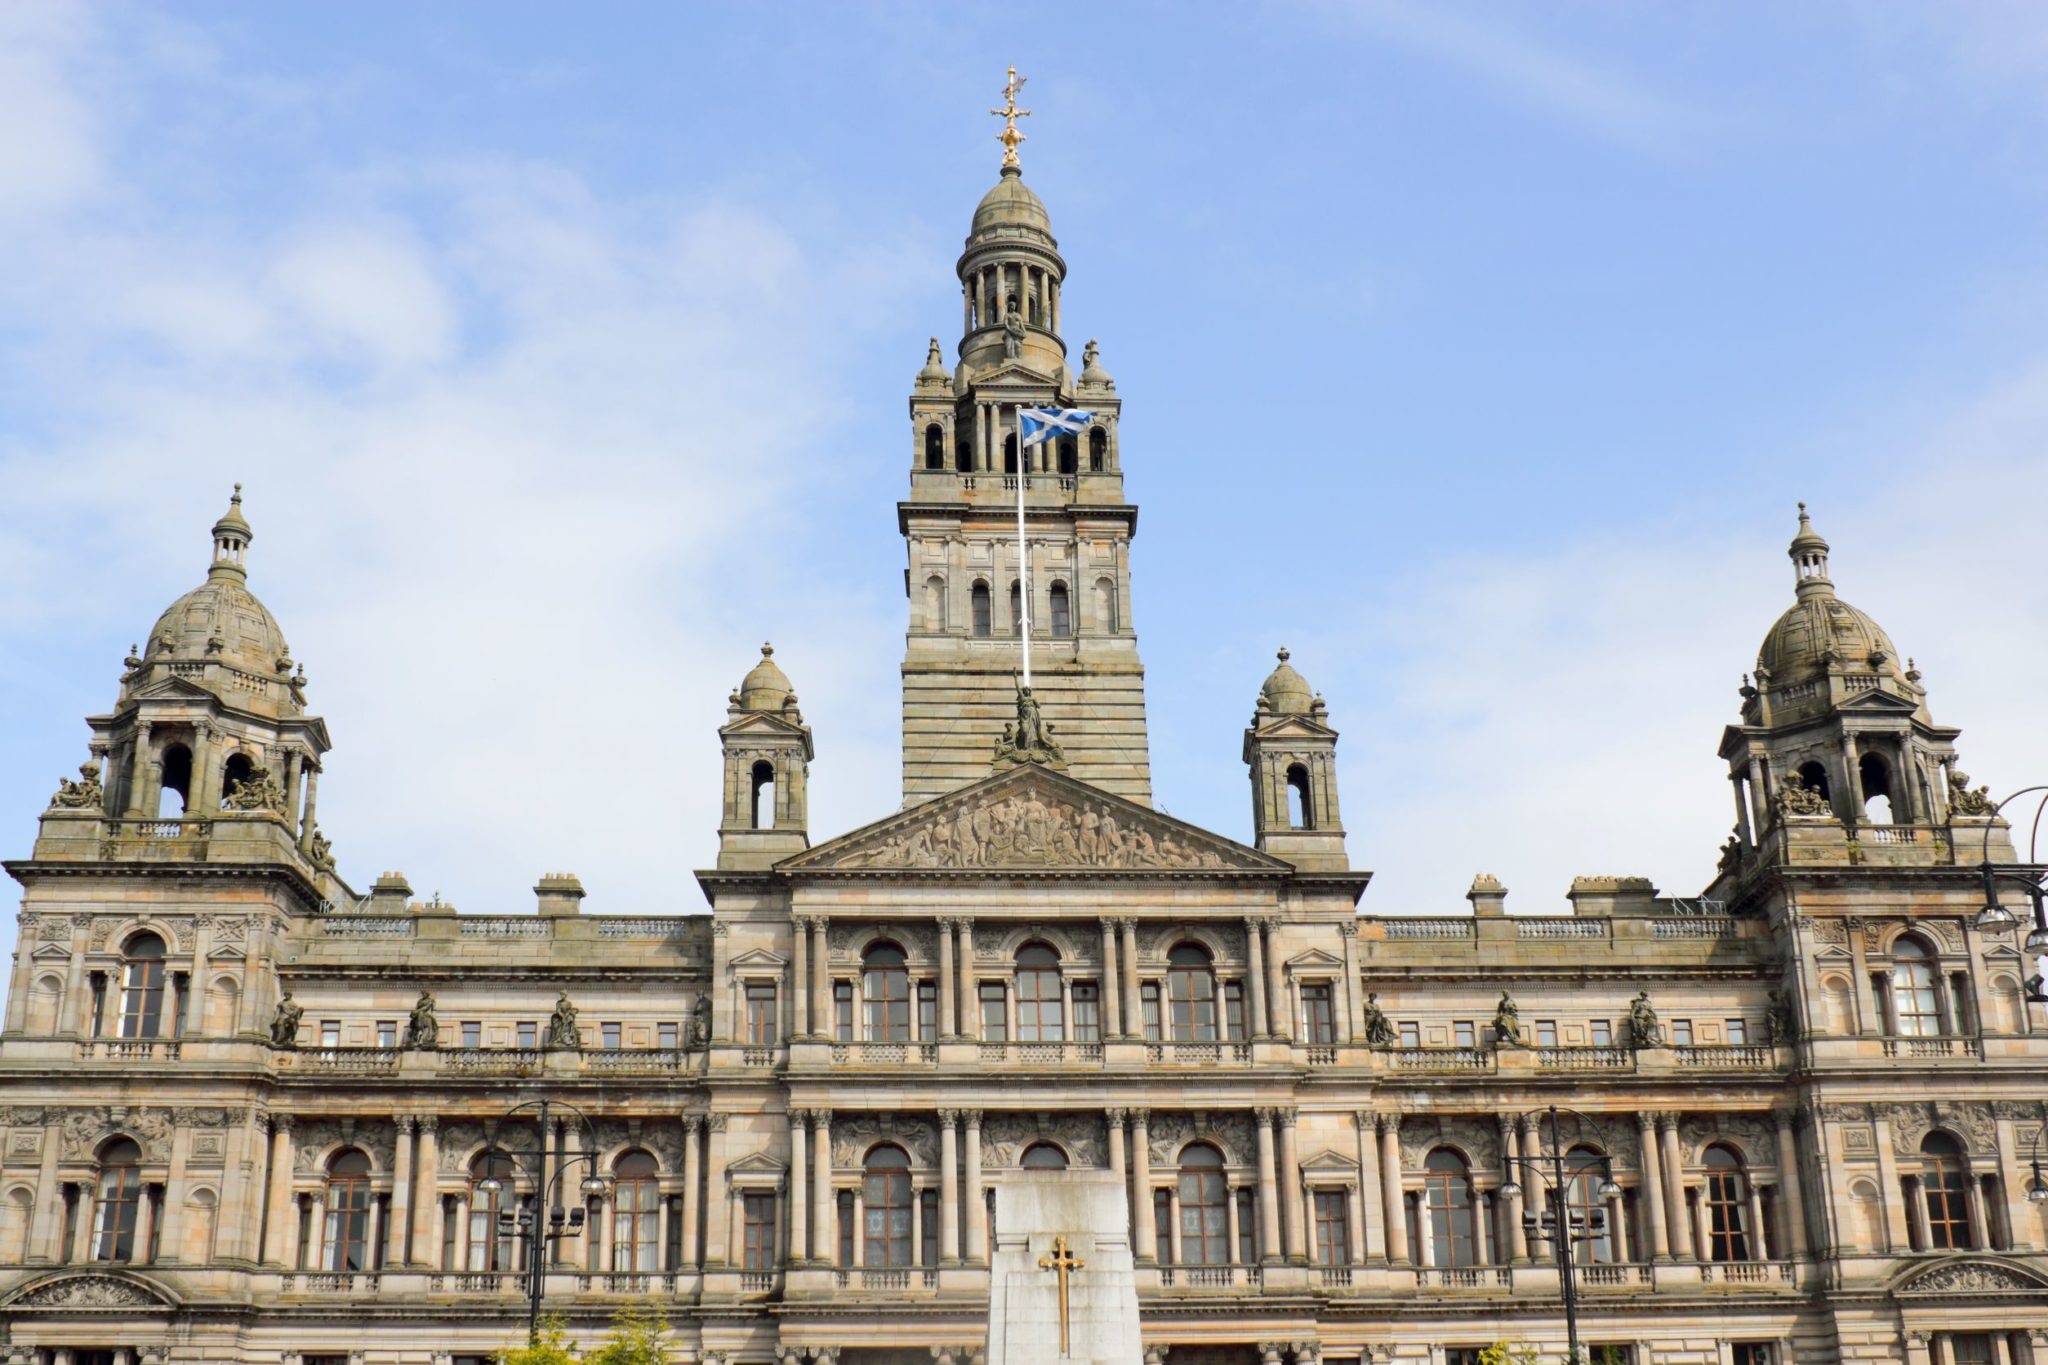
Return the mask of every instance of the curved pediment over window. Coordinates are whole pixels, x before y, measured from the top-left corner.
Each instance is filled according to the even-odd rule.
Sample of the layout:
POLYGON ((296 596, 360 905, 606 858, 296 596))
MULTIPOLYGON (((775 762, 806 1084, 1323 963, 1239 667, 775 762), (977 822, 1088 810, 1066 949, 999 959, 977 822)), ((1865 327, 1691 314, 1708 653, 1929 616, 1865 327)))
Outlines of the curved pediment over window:
POLYGON ((2007 1263, 1978 1259, 1957 1259, 1943 1262, 1929 1268, 1910 1271, 1895 1284, 1892 1292, 1901 1297, 1971 1295, 2048 1294, 2048 1283, 2029 1271, 2007 1263))
POLYGON ((112 1310, 158 1310, 176 1306, 172 1294, 150 1280, 127 1273, 102 1271, 98 1272, 58 1274, 27 1285, 8 1299, 4 1306, 8 1311, 74 1311, 100 1313, 112 1310))

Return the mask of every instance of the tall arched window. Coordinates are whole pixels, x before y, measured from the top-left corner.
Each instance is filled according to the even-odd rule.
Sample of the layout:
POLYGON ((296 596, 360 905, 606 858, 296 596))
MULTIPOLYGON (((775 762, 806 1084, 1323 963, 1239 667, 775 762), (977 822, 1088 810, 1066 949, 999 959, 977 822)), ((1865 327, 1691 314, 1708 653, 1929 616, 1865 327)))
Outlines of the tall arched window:
POLYGON ((1063 475, 1075 475, 1078 471, 1078 447, 1074 437, 1068 436, 1060 439, 1058 446, 1058 472, 1063 475))
POLYGON ((926 427, 924 434, 925 468, 930 471, 944 471, 944 432, 941 425, 934 423, 926 427))
POLYGON ((1286 773, 1286 780, 1288 791, 1288 819, 1290 828, 1304 830, 1313 828, 1313 810, 1308 772, 1305 766, 1297 763, 1289 766, 1286 773))
POLYGON ((161 1030, 164 991, 166 947, 163 940, 154 933, 142 932, 129 939, 123 950, 120 1034, 121 1038, 142 1039, 159 1037, 161 1030))
POLYGON ((866 1037, 872 1041, 899 1042, 910 1038, 910 1004, 907 959, 902 949, 891 943, 879 943, 868 949, 863 958, 863 991, 866 1015, 866 1037))
POLYGON ((1051 948, 1034 942, 1021 949, 1016 958, 1018 1038, 1026 1042, 1059 1042, 1066 1038, 1059 957, 1051 948))
POLYGON ((1065 1170, 1068 1166, 1067 1156, 1058 1146, 1047 1142, 1036 1142, 1026 1148, 1020 1159, 1020 1168, 1028 1170, 1065 1170))
POLYGON ((1023 603, 1020 582, 1013 579, 1009 591, 1010 619, 1011 634, 1021 636, 1023 629, 1023 603))
POLYGON ((1205 1143, 1191 1143, 1181 1154, 1178 1184, 1181 1225, 1181 1252, 1184 1263, 1192 1265, 1219 1265, 1229 1263, 1227 1191, 1222 1154, 1214 1147, 1205 1143))
POLYGON ((1183 944, 1170 951, 1168 963, 1169 1037, 1182 1041, 1216 1041, 1215 980, 1211 958, 1205 950, 1193 944, 1183 944))
POLYGON ((368 1156, 352 1147, 336 1154, 329 1162, 320 1266, 335 1273, 371 1270, 369 1234, 372 1194, 370 1180, 372 1168, 368 1156))
POLYGON ((1865 803, 1864 817, 1867 821, 1877 824, 1890 824, 1894 818, 1892 807, 1892 790, 1889 765, 1881 754, 1864 752, 1859 759, 1859 776, 1865 803))
POLYGON ((974 472, 974 452, 972 443, 964 436, 956 440, 954 465, 956 472, 965 474, 974 472))
POLYGON ((1096 426, 1089 431, 1089 463, 1090 471, 1096 473, 1104 472, 1107 466, 1108 437, 1104 427, 1096 426))
POLYGON ((621 1155, 614 1164, 613 1271, 624 1273, 644 1273, 658 1270, 657 1255, 661 1202, 657 1179, 659 1169, 654 1158, 645 1151, 631 1151, 621 1155))
POLYGON ((1966 1177, 1962 1151, 1955 1139, 1944 1133, 1930 1132, 1921 1143, 1921 1180, 1929 1249, 1967 1249, 1973 1245, 1965 1192, 1966 1177))
POLYGON ((865 1213, 863 1260, 865 1266, 882 1268, 905 1267, 911 1265, 911 1184, 909 1159, 901 1148, 886 1144, 872 1149, 866 1159, 863 1176, 863 1198, 865 1213))
POLYGON ((1831 800, 1830 786, 1825 766, 1818 761, 1811 761, 1800 766, 1798 772, 1804 786, 1810 790, 1816 792, 1825 800, 1831 800))
POLYGON ((472 1162, 468 1212, 466 1268, 471 1272, 510 1271, 518 1268, 512 1227, 500 1227, 499 1214, 516 1210, 515 1167, 509 1156, 502 1152, 485 1152, 472 1162))
POLYGON ((1115 582, 1111 578, 1104 577, 1097 580, 1095 586, 1095 617, 1098 629, 1106 633, 1116 633, 1120 628, 1118 613, 1118 595, 1115 582))
POLYGON ((937 574, 927 578, 925 589, 925 607, 926 629, 933 631, 943 631, 948 627, 945 579, 937 574))
POLYGON ((123 1262, 135 1259, 137 1227, 142 1196, 140 1147, 133 1141, 122 1137, 107 1144, 100 1153, 93 1226, 92 1260, 107 1262, 123 1262))
POLYGON ((1607 1264, 1615 1261, 1613 1231, 1606 1217, 1605 1201, 1600 1197, 1600 1189, 1606 1182, 1607 1163, 1600 1153, 1589 1147, 1581 1146, 1572 1149, 1566 1156, 1567 1180, 1567 1211, 1574 1229, 1591 1239, 1583 1243, 1593 1263, 1607 1264), (1596 1226, 1600 1229, 1596 1236, 1593 1231, 1596 1226))
POLYGON ((1906 1036, 1930 1037, 1941 1034, 1940 1008, 1932 955, 1926 944, 1916 937, 1906 936, 1897 940, 1892 949, 1891 987, 1898 1032, 1906 1036))
POLYGON ((1750 1241, 1746 1215, 1746 1185, 1740 1161, 1730 1149, 1716 1145, 1708 1147, 1703 1155, 1705 1171, 1704 1195, 1707 1224, 1709 1259, 1718 1262, 1750 1260, 1750 1241))
POLYGON ((774 767, 770 762, 761 759, 752 766, 750 777, 750 826, 757 830, 774 828, 776 817, 776 783, 774 767))
POLYGON ((1426 1158, 1424 1172, 1425 1200, 1434 1261, 1439 1267, 1460 1267, 1475 1264, 1475 1254, 1472 1187, 1466 1163, 1456 1152, 1439 1147, 1426 1158))
POLYGON ((161 776, 157 814, 160 819, 178 818, 188 814, 192 775, 192 753, 186 745, 173 743, 164 750, 161 757, 161 776))
POLYGON ((1019 472, 1018 465, 1018 452, 1017 437, 1015 433, 1011 433, 1004 436, 1003 448, 1004 470, 1005 474, 1015 474, 1019 472))
POLYGON ((229 809, 229 799, 238 787, 248 781, 253 771, 253 762, 246 753, 236 752, 228 757, 224 765, 220 797, 220 809, 229 809))
POLYGON ((1068 587, 1064 582, 1054 582, 1050 589, 1050 635, 1055 638, 1069 638, 1072 633, 1071 604, 1068 587))
POLYGON ((972 586, 970 596, 972 633, 975 637, 986 638, 992 634, 990 590, 986 581, 976 581, 972 586))

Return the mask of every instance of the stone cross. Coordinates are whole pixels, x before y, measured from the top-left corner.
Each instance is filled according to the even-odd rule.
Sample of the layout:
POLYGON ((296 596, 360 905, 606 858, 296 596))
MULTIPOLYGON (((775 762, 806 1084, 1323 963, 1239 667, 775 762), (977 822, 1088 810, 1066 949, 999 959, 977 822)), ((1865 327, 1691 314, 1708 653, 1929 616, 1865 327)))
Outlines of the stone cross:
POLYGON ((1060 1341, 1060 1354, 1063 1358, 1070 1354, 1069 1273, 1085 1268, 1086 1263, 1071 1254, 1067 1239, 1064 1235, 1055 1236, 1052 1253, 1039 1258, 1040 1269, 1054 1271, 1058 1277, 1058 1298, 1060 1341))

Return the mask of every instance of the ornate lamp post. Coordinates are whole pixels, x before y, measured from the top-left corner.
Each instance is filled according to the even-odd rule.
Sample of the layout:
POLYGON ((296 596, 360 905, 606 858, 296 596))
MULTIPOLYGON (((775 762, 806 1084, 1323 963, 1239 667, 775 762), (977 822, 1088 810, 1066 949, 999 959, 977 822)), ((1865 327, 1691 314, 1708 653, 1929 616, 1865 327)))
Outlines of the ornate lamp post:
POLYGON ((572 1105, 556 1101, 580 1123, 586 1137, 580 1153, 570 1154, 564 1144, 553 1149, 554 1173, 550 1178, 551 1102, 545 1098, 518 1102, 496 1120, 486 1152, 486 1176, 476 1188, 495 1199, 504 1187, 496 1173, 497 1159, 502 1158, 517 1170, 520 1155, 499 1143, 497 1135, 506 1121, 526 1110, 537 1109, 540 1138, 535 1150, 534 1186, 536 1193, 532 1206, 516 1213, 501 1211, 497 1216, 500 1229, 515 1229, 526 1238, 527 1266, 525 1271, 529 1306, 528 1346, 538 1345, 538 1326, 545 1282, 546 1246, 581 1235, 587 1218, 583 1204, 567 1210, 558 1202, 561 1187, 572 1167, 585 1162, 589 1168, 578 1188, 586 1199, 604 1195, 610 1183, 597 1171, 595 1129, 589 1118, 572 1105), (545 1230, 538 1223, 541 1208, 548 1210, 545 1230))
MULTIPOLYGON (((2026 999, 2032 1003, 2048 1003, 2048 991, 2044 991, 2039 959, 2048 952, 2048 895, 2044 895, 2043 877, 2037 872, 2000 872, 1989 858, 1990 820, 1986 819, 1979 867, 1985 901, 1974 922, 1978 929, 1997 932, 2014 926, 2016 917, 1999 900, 1999 881, 2014 881, 2026 888, 2032 903, 2032 926, 2024 944, 2027 951, 2036 957, 2037 973, 2026 982, 2026 999)), ((2043 793, 2031 826, 2027 864, 2039 866, 2038 841, 2044 811, 2048 811, 2048 785, 2035 785, 2012 793, 1985 812, 1990 818, 1998 815, 2006 804, 2031 793, 2043 793)))
MULTIPOLYGON (((1579 1130, 1592 1121, 1578 1111, 1551 1105, 1546 1109, 1550 1127, 1550 1153, 1521 1153, 1517 1159, 1522 1174, 1544 1193, 1546 1210, 1540 1215, 1532 1205, 1523 1216, 1523 1228, 1531 1236, 1542 1236, 1547 1225, 1560 1276, 1560 1285, 1568 1336, 1568 1365, 1582 1365, 1583 1357, 1578 1335, 1575 1243, 1595 1241, 1606 1234, 1604 1209, 1589 1209, 1582 1226, 1574 1224, 1569 1201, 1569 1185, 1591 1169, 1582 1165, 1568 1170, 1560 1137, 1560 1115, 1570 1114, 1579 1130)), ((1599 1160, 1600 1184, 1596 1192, 1603 1204, 1621 1194, 1612 1177, 1611 1158, 1603 1153, 1599 1160)), ((1519 1197, 1524 1190, 1514 1170, 1499 1193, 1510 1199, 1519 1197)))

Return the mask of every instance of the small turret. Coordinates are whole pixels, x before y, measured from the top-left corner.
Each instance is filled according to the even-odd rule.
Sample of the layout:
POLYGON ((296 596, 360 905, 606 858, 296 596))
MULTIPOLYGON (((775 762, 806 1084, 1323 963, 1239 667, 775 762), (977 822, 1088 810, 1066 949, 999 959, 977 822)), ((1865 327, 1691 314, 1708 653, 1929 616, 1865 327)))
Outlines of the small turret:
POLYGON ((1255 846, 1310 871, 1342 871, 1350 869, 1339 808, 1335 755, 1338 733, 1328 725, 1327 706, 1290 662, 1290 652, 1282 646, 1276 666, 1263 685, 1244 739, 1243 758, 1249 768, 1253 794, 1255 846))
POLYGON ((802 719, 795 690, 773 658, 773 645, 763 644, 760 659, 729 698, 728 721, 719 731, 724 757, 724 796, 718 864, 721 869, 763 869, 809 846, 807 834, 807 767, 814 754, 811 731, 802 719))

